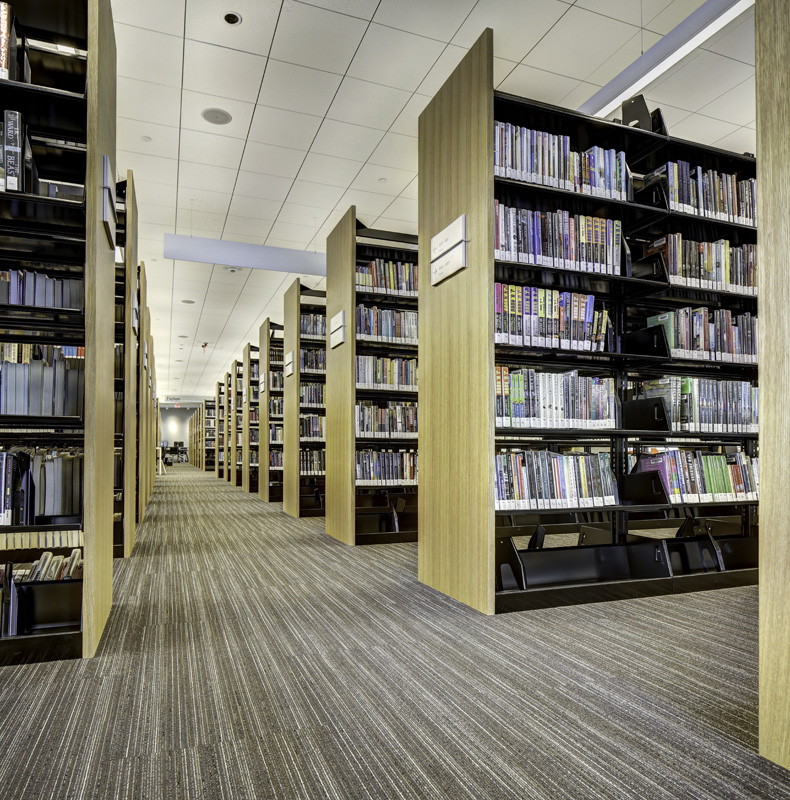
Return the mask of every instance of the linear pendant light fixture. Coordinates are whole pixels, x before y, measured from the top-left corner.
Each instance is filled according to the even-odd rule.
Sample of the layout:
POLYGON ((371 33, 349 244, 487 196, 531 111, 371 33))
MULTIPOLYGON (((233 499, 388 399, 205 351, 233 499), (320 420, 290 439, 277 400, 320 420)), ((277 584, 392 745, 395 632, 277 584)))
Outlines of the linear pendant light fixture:
POLYGON ((602 118, 612 113, 626 100, 637 94, 754 4, 755 0, 707 0, 702 5, 578 108, 579 112, 602 118))

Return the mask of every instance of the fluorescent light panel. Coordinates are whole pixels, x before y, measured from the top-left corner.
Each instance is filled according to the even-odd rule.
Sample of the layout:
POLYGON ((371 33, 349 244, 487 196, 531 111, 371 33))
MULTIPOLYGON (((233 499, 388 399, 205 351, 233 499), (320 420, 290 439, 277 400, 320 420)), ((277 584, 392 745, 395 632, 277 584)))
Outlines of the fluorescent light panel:
POLYGON ((578 108, 579 112, 602 118, 607 116, 620 106, 622 102, 637 94, 753 5, 756 0, 708 0, 578 108))

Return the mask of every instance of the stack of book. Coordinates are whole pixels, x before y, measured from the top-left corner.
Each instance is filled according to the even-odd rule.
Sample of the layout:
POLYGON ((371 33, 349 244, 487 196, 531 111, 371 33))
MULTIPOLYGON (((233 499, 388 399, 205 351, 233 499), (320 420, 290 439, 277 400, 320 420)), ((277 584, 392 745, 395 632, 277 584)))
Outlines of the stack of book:
POLYGON ((308 374, 326 374, 326 352, 322 349, 300 349, 300 372, 308 374))
POLYGON ((278 444, 282 445, 284 441, 283 434, 283 424, 278 424, 270 423, 269 428, 269 444, 278 444))
POLYGON ((300 393, 300 405, 320 408, 325 408, 326 404, 326 384, 322 383, 300 383, 299 389, 300 393))
POLYGON ((0 304, 79 310, 84 309, 84 282, 80 279, 54 278, 42 273, 19 268, 0 272, 0 304))
POLYGON ((326 451, 322 449, 317 450, 300 450, 300 476, 321 476, 325 475, 326 467, 326 451))
POLYGON ((388 486, 417 485, 418 477, 418 456, 415 451, 371 450, 357 450, 356 455, 356 486, 388 486))
POLYGON ((0 414, 44 416, 82 416, 85 385, 84 361, 80 359, 66 359, 57 349, 52 364, 36 358, 27 363, 0 362, 0 414))
POLYGON ((302 312, 300 316, 300 338, 326 340, 326 314, 318 314, 306 313, 302 312))
POLYGON ((361 438, 404 439, 416 439, 418 431, 417 403, 411 402, 387 402, 385 406, 379 406, 369 401, 359 401, 355 407, 355 424, 356 436, 361 438))
POLYGON ((300 437, 300 441, 324 441, 326 437, 326 417, 322 415, 314 415, 302 414, 299 419, 300 437))
POLYGON ((360 304, 356 310, 356 336, 359 341, 382 342, 416 346, 418 342, 418 312, 414 311, 399 310, 371 307, 360 304))
POLYGON ((396 262, 379 258, 365 265, 356 265, 355 286, 357 291, 409 297, 418 297, 418 271, 416 265, 408 262, 396 262))
POLYGON ((356 355, 356 389, 374 389, 396 391, 417 391, 417 359, 411 358, 394 358, 356 355))

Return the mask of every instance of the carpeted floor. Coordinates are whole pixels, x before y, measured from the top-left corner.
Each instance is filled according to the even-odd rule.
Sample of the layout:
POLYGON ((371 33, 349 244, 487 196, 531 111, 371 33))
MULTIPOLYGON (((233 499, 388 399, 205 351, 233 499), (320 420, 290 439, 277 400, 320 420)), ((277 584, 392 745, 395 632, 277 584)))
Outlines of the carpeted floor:
POLYGON ((179 467, 159 480, 132 559, 116 564, 115 605, 99 654, 94 660, 0 668, 0 696, 6 720, 0 731, 0 798, 128 798, 132 800, 289 798, 464 800, 609 800, 790 799, 790 774, 757 756, 757 589, 750 588, 484 617, 416 582, 416 545, 395 545, 350 549, 323 535, 323 520, 297 520, 192 467, 179 467))

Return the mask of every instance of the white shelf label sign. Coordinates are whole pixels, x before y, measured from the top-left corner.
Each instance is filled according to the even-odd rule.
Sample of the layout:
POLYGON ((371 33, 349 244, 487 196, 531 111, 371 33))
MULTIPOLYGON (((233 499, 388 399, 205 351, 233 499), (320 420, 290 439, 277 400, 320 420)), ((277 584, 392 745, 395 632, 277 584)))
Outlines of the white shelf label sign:
POLYGON ((439 233, 431 238, 431 253, 430 257, 432 262, 449 251, 460 243, 467 240, 466 214, 463 214, 439 233))
POLYGON ((467 264, 466 241, 461 241, 454 247, 443 255, 431 263, 431 285, 435 286, 447 278, 466 268, 467 264))
POLYGON ((332 317, 330 321, 329 332, 329 338, 330 350, 345 342, 345 311, 342 310, 332 317))
POLYGON ((285 356, 284 361, 284 372, 285 376, 289 376, 293 375, 294 371, 294 350, 288 352, 285 356))

